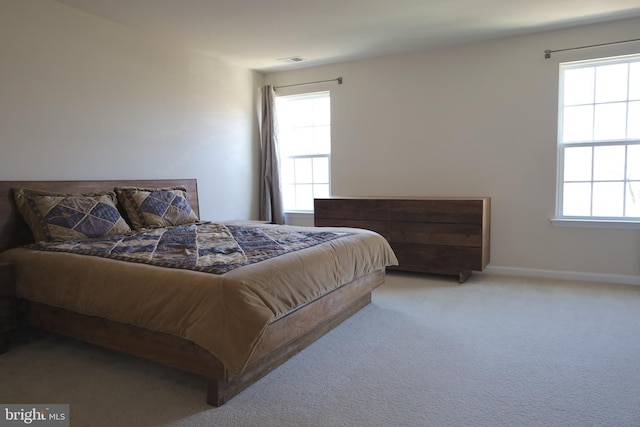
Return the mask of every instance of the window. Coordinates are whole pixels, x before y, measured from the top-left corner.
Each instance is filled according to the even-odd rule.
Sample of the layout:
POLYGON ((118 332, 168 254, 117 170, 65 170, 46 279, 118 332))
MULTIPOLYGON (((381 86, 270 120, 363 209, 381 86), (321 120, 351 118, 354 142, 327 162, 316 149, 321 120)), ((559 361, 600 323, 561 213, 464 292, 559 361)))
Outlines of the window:
POLYGON ((558 198, 556 215, 558 219, 627 222, 640 221, 640 55, 628 56, 560 64, 558 147, 558 198))
POLYGON ((328 197, 330 193, 330 156, 331 148, 330 95, 327 91, 307 94, 277 97, 276 104, 279 132, 279 148, 281 164, 281 175, 284 207, 285 211, 312 212, 314 207, 314 197, 328 197))

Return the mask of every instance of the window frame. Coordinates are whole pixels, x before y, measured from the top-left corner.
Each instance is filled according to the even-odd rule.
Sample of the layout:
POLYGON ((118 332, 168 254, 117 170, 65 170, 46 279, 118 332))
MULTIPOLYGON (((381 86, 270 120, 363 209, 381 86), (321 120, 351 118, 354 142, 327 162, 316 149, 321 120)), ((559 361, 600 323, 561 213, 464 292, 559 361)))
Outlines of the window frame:
MULTIPOLYGON (((617 182, 622 182, 624 186, 622 196, 624 200, 627 196, 626 184, 637 181, 637 179, 630 179, 626 171, 628 164, 627 150, 629 146, 640 146, 640 138, 621 138, 597 139, 592 135, 591 140, 565 142, 563 138, 564 124, 564 103, 565 71, 588 67, 596 67, 600 65, 610 65, 634 62, 640 63, 640 53, 634 54, 610 57, 606 57, 584 60, 560 63, 559 68, 557 137, 556 141, 557 153, 556 197, 555 206, 555 215, 551 220, 553 225, 567 227, 620 228, 640 228, 640 217, 620 216, 603 216, 593 215, 593 205, 594 183, 605 181, 594 179, 593 166, 595 162, 593 155, 594 147, 617 146, 625 146, 625 174, 621 180, 611 180, 617 182), (564 187, 566 182, 564 174, 565 166, 565 150, 569 147, 592 147, 591 168, 591 176, 589 181, 578 181, 589 183, 591 199, 590 211, 591 215, 586 216, 574 215, 564 215, 564 187)), ((594 98, 593 103, 583 105, 593 105, 595 112, 595 107, 604 103, 598 103, 594 98)), ((627 86, 627 97, 624 102, 628 105, 630 101, 627 86)), ((627 131, 628 129, 628 108, 627 110, 627 131)))
MULTIPOLYGON (((327 182, 314 182, 312 172, 311 182, 307 183, 299 183, 294 180, 294 185, 311 185, 313 190, 313 186, 317 184, 328 186, 328 195, 332 194, 331 193, 331 131, 332 121, 330 115, 329 122, 329 153, 325 154, 317 154, 319 153, 283 156, 283 151, 281 147, 278 148, 278 154, 280 165, 280 171, 281 185, 283 196, 284 211, 285 215, 292 214, 314 215, 314 208, 308 209, 295 209, 287 208, 284 198, 285 191, 283 187, 287 184, 283 180, 283 164, 285 159, 290 159, 295 161, 297 159, 311 159, 322 158, 326 158, 328 167, 327 174, 327 182)), ((310 92, 306 92, 284 95, 279 95, 278 98, 292 98, 305 99, 325 97, 329 98, 329 104, 331 101, 331 94, 329 90, 317 90, 310 92)), ((327 197, 323 195, 322 197, 327 197)))

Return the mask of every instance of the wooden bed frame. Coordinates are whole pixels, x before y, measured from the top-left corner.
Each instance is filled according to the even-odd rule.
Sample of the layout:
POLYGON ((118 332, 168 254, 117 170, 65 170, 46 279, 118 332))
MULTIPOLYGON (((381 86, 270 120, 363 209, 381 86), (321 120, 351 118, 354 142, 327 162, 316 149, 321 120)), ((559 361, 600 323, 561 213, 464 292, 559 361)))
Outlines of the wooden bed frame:
MULTIPOLYGON (((220 406, 297 353, 366 305, 371 301, 371 291, 385 281, 385 273, 384 268, 357 279, 294 311, 270 323, 243 373, 234 377, 215 356, 191 341, 167 334, 25 300, 20 300, 20 321, 26 324, 119 351, 200 375, 207 379, 207 403, 214 406, 220 406)), ((22 219, 15 205, 12 188, 28 188, 67 193, 82 193, 113 190, 115 186, 162 187, 181 185, 187 188, 189 202, 196 213, 200 213, 196 179, 170 180, 52 181, 0 181, 0 251, 29 243, 33 239, 27 226, 22 219)))

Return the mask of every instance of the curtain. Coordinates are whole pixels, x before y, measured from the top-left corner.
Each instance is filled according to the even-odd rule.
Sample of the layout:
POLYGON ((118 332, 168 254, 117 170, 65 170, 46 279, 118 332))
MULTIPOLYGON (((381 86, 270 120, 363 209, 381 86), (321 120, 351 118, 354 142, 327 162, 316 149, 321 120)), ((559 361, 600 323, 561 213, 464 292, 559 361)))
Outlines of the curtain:
POLYGON ((259 202, 260 214, 260 219, 266 221, 278 224, 284 224, 284 219, 279 167, 277 119, 275 108, 275 89, 271 86, 264 86, 262 89, 262 117, 260 141, 261 145, 261 151, 260 164, 261 168, 260 179, 260 198, 259 202))

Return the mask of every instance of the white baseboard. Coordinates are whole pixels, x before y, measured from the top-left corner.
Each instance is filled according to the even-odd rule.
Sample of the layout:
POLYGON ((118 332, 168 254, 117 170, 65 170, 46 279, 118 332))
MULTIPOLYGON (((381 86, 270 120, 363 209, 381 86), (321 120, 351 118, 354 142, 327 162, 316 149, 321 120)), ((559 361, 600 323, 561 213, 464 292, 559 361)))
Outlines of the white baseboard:
POLYGON ((487 266, 483 272, 489 274, 534 277, 538 277, 551 279, 578 280, 592 282, 612 283, 634 285, 640 285, 640 276, 633 276, 609 274, 588 273, 568 271, 560 271, 520 268, 493 266, 487 266))

